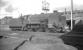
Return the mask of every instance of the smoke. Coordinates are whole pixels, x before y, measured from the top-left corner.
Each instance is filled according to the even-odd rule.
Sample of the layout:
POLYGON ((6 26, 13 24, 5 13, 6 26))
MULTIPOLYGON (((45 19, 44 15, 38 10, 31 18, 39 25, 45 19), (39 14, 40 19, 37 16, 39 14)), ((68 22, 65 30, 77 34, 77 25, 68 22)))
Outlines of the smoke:
POLYGON ((15 9, 12 5, 9 5, 9 6, 5 8, 5 11, 9 13, 13 12, 15 9))
POLYGON ((13 6, 9 3, 9 0, 0 0, 0 10, 4 9, 6 13, 7 12, 13 12, 14 10, 13 6), (4 7, 6 8, 3 8, 4 7))
POLYGON ((0 14, 1 14, 4 12, 2 11, 3 9, 5 13, 10 13, 10 14, 14 12, 16 9, 17 8, 13 7, 12 3, 11 5, 11 0, 0 0, 0 14))
POLYGON ((8 2, 4 0, 0 0, 0 9, 8 4, 8 2))

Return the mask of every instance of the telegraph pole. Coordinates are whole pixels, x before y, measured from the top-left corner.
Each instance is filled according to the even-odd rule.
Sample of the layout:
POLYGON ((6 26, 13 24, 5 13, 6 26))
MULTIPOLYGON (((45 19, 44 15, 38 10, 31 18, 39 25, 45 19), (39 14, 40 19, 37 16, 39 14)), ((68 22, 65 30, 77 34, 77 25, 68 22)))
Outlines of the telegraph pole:
POLYGON ((71 31, 73 27, 73 0, 71 0, 71 31))
POLYGON ((45 0, 43 1, 42 2, 42 12, 43 10, 46 14, 49 10, 49 3, 45 0))

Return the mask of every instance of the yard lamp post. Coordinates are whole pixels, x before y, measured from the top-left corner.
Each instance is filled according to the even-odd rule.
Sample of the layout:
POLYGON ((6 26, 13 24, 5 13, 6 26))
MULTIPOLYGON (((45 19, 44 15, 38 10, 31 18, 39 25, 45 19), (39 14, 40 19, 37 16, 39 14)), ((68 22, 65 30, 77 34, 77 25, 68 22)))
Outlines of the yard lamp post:
POLYGON ((73 0, 71 0, 71 31, 73 27, 73 0))

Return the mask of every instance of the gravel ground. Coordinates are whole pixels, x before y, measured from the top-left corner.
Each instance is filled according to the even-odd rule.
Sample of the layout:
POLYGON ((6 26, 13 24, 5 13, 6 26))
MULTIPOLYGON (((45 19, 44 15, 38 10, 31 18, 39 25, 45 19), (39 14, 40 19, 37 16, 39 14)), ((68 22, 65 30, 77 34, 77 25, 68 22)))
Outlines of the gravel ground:
POLYGON ((4 38, 0 39, 0 50, 56 50, 54 49, 58 50, 77 50, 77 49, 71 46, 64 45, 63 41, 61 39, 57 38, 63 34, 61 33, 52 33, 38 32, 25 32, 19 31, 21 32, 16 31, 18 32, 6 31, 0 31, 0 35, 2 35, 6 37, 7 38, 4 38), (65 47, 64 48, 64 46, 65 46, 65 47), (68 49, 68 48, 69 48, 70 49, 68 49))
POLYGON ((12 50, 21 43, 23 43, 21 42, 25 39, 12 38, 8 38, 6 39, 0 39, 0 50, 12 50))

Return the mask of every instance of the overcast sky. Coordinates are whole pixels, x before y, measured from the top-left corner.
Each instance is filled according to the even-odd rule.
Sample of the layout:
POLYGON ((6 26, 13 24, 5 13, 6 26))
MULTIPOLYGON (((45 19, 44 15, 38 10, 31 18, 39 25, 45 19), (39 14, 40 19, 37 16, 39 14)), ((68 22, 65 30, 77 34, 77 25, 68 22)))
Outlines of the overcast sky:
MULTIPOLYGON (((4 17, 6 15, 10 16, 8 15, 12 16, 11 15, 14 17, 18 17, 20 13, 21 15, 21 13, 24 14, 37 14, 42 12, 42 0, 0 0, 0 18, 4 17)), ((48 0, 46 1, 50 3, 50 12, 52 12, 54 10, 58 9, 59 10, 64 7, 69 7, 70 6, 70 2, 71 0, 48 0)), ((77 6, 83 5, 83 0, 73 0, 74 1, 74 5, 77 6)))

